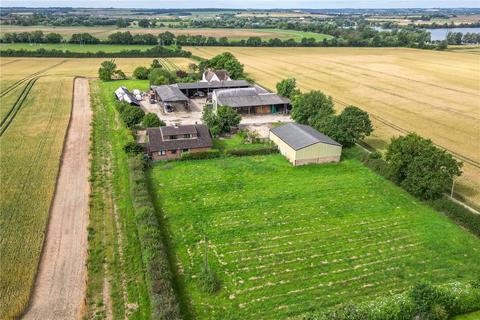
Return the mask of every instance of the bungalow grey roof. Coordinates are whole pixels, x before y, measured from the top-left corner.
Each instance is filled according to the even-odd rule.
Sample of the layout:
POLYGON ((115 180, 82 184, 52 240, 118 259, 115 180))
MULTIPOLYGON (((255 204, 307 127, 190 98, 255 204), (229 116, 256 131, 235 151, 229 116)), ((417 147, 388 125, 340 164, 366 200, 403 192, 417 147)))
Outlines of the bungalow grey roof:
POLYGON ((216 98, 218 106, 219 105, 234 107, 244 107, 259 106, 270 105, 289 104, 290 100, 282 97, 274 93, 266 92, 261 88, 252 87, 250 88, 216 90, 215 91, 216 98))
POLYGON ((148 140, 147 147, 149 152, 158 152, 162 150, 194 149, 197 148, 208 148, 213 146, 212 139, 208 127, 205 125, 193 125, 189 126, 179 126, 175 129, 175 127, 147 128, 147 134, 148 140), (167 140, 163 138, 169 135, 173 135, 172 130, 178 130, 178 134, 182 134, 191 133, 192 127, 196 133, 196 137, 182 139, 180 138, 173 140, 167 140))
POLYGON ((195 134, 197 133, 197 129, 196 125, 184 125, 180 126, 164 126, 159 128, 164 136, 175 135, 191 134, 195 134))
POLYGON ((180 90, 176 84, 172 85, 168 85, 154 86, 150 87, 155 91, 162 101, 167 102, 189 101, 188 100, 188 99, 180 90))
POLYGON ((228 81, 219 81, 205 82, 183 83, 178 83, 177 85, 180 90, 207 89, 212 90, 222 88, 235 88, 250 87, 250 83, 245 80, 232 80, 228 81))
POLYGON ((270 131, 295 150, 301 149, 317 143, 323 143, 338 146, 342 146, 340 144, 329 137, 321 133, 313 128, 309 126, 296 123, 289 123, 282 126, 275 128, 271 129, 270 131))

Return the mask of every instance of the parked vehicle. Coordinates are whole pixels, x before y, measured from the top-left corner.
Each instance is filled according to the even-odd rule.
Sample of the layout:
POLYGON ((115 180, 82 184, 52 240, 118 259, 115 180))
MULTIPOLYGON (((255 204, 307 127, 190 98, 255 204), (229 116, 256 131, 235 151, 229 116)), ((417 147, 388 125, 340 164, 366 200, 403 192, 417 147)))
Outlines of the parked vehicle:
POLYGON ((166 113, 170 113, 173 112, 173 108, 172 105, 168 104, 165 104, 164 106, 164 110, 166 113))

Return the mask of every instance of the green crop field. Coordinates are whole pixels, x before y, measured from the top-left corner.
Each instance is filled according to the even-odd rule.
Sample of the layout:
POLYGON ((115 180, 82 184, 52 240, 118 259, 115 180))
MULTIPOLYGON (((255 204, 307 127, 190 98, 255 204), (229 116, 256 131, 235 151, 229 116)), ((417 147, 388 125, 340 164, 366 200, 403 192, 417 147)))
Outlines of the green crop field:
POLYGON ((107 39, 110 34, 117 32, 123 32, 128 31, 134 34, 152 34, 157 35, 168 30, 176 35, 202 35, 208 37, 214 37, 216 38, 225 37, 236 40, 246 39, 252 36, 257 36, 265 40, 273 38, 279 38, 283 40, 292 38, 299 42, 302 37, 313 37, 318 41, 332 36, 311 32, 306 32, 289 30, 275 29, 239 29, 217 28, 143 28, 136 27, 122 28, 121 29, 114 26, 108 26, 82 27, 84 26, 72 27, 28 26, 20 26, 4 25, 1 32, 29 32, 37 30, 41 30, 45 33, 53 32, 61 34, 65 39, 69 39, 72 34, 77 33, 87 32, 100 39, 107 39))
POLYGON ((425 279, 438 283, 473 278, 480 270, 480 241, 438 213, 428 208, 388 181, 375 174, 356 160, 347 158, 338 164, 316 165, 293 167, 280 155, 163 163, 155 165, 150 172, 151 183, 171 234, 171 247, 177 259, 181 285, 186 297, 191 303, 191 313, 198 319, 281 319, 301 314, 316 308, 324 308, 340 303, 365 300, 402 291, 418 280, 425 279), (201 292, 198 277, 204 261, 204 236, 208 239, 208 262, 221 280, 221 290, 214 295, 201 292))

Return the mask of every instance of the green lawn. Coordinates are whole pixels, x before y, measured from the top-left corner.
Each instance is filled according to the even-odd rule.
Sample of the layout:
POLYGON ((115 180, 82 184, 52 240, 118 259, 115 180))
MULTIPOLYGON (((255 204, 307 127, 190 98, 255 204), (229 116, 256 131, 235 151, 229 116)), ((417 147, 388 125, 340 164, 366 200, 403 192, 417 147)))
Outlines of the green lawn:
POLYGON ((264 156, 233 158, 229 157, 211 160, 157 163, 150 172, 151 181, 171 233, 171 247, 176 255, 184 289, 197 319, 281 319, 343 302, 367 300, 379 296, 402 291, 418 280, 426 279, 438 284, 454 280, 466 280, 480 272, 480 241, 451 222, 447 218, 428 208, 388 181, 375 174, 356 160, 348 159, 338 164, 330 164, 293 167, 279 154, 264 156), (210 265, 220 277, 223 286, 217 294, 212 295, 200 292, 198 279, 204 255, 203 237, 208 236, 210 265))
POLYGON ((479 320, 480 318, 480 311, 476 312, 474 312, 469 314, 455 317, 454 320, 479 320))
POLYGON ((221 151, 223 151, 231 149, 249 149, 247 150, 262 148, 270 145, 267 143, 243 143, 243 139, 240 135, 236 134, 237 135, 234 135, 230 138, 218 138, 213 140, 213 144, 214 148, 218 149, 221 151))
POLYGON ((66 50, 74 52, 96 52, 100 51, 109 52, 119 52, 123 50, 132 50, 136 49, 141 50, 145 50, 154 46, 146 45, 117 45, 103 44, 91 45, 69 44, 35 44, 21 43, 7 44, 3 43, 5 44, 0 44, 0 49, 4 50, 9 49, 20 50, 18 49, 32 50, 36 50, 42 48, 49 50, 54 49, 61 50, 65 51, 66 50))

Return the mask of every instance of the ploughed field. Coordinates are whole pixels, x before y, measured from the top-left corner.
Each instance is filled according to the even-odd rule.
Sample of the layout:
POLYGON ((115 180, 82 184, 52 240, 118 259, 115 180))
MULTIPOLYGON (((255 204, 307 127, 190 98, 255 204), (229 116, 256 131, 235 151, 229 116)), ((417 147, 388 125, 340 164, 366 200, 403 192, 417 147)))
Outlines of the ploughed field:
MULTIPOLYGON (((104 59, 19 58, 0 58, 0 179, 1 183, 0 194, 0 257, 0 319, 13 318, 19 315, 28 303, 38 265, 48 218, 49 209, 53 198, 63 145, 69 119, 72 101, 73 75, 92 77, 97 76, 98 67, 104 59)), ((116 59, 116 64, 130 76, 135 67, 142 65, 149 66, 152 59, 116 59)), ((174 59, 160 59, 165 68, 172 69, 188 65, 189 59, 174 59)))
POLYGON ((464 162, 464 175, 457 181, 456 190, 466 200, 480 206, 480 132, 479 128, 480 116, 480 61, 478 55, 460 52, 440 52, 431 50, 375 48, 277 48, 191 47, 186 49, 199 56, 209 58, 221 52, 230 51, 244 64, 247 74, 261 84, 271 89, 275 89, 275 84, 282 78, 295 77, 302 91, 320 90, 332 96, 339 110, 349 104, 354 104, 369 112, 375 127, 374 134, 365 141, 381 150, 392 136, 404 134, 409 131, 414 131, 425 137, 431 138, 436 144, 450 151, 464 162))
POLYGON ((435 283, 469 279, 480 272, 480 241, 451 222, 445 217, 421 204, 402 190, 374 173, 355 160, 347 159, 338 164, 316 165, 293 167, 280 155, 163 163, 155 165, 149 174, 171 236, 171 244, 177 259, 181 283, 188 298, 191 302, 192 313, 199 319, 280 319, 301 314, 315 308, 322 309, 340 303, 373 299, 378 296, 400 292, 419 280, 427 279, 435 283), (204 236, 208 238, 208 262, 221 280, 221 290, 212 295, 200 291, 199 275, 204 262, 204 236))

